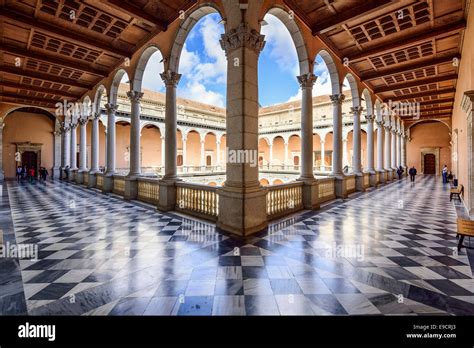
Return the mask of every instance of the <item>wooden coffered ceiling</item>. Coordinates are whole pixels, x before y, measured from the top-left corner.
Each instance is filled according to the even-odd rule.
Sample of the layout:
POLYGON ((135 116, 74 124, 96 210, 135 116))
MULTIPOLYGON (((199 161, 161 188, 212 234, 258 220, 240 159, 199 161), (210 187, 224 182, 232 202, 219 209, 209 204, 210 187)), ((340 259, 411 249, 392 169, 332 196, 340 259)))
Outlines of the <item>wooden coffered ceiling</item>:
POLYGON ((464 17, 464 5, 463 0, 329 0, 285 0, 286 3, 312 31, 313 35, 318 36, 341 60, 346 59, 352 71, 383 101, 394 101, 421 102, 421 116, 444 117, 451 114, 456 84, 463 30, 466 25, 464 17))
POLYGON ((0 28, 2 33, 0 51, 0 99, 6 102, 25 103, 36 106, 53 107, 56 102, 65 98, 69 101, 74 101, 82 96, 84 92, 92 88, 104 77, 108 75, 143 44, 159 32, 167 30, 168 25, 177 18, 180 10, 186 10, 194 4, 196 0, 126 0, 86 0, 82 1, 70 0, 0 0, 0 28))

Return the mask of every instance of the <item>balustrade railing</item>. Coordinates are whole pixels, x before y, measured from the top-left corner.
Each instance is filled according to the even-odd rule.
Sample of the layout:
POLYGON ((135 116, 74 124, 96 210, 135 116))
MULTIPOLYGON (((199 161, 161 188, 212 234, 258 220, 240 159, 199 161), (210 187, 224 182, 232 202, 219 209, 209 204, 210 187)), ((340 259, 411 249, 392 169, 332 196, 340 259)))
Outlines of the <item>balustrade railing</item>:
POLYGON ((335 199, 335 179, 333 178, 325 178, 323 179, 318 179, 318 194, 319 202, 321 203, 329 201, 335 199))
POLYGON ((176 210, 200 217, 210 220, 216 221, 218 214, 218 199, 217 188, 212 186, 207 186, 182 182, 177 182, 176 210))
POLYGON ((266 196, 267 214, 267 218, 272 219, 277 218, 297 211, 303 209, 303 195, 302 191, 303 187, 303 182, 295 182, 291 183, 278 185, 267 186, 268 191, 266 196))
POLYGON ((159 181, 156 179, 138 178, 138 184, 137 182, 138 190, 137 196, 138 200, 152 204, 157 204, 159 201, 159 181))
POLYGON ((125 191, 125 179, 123 176, 115 175, 114 174, 113 187, 113 193, 124 196, 125 191))
POLYGON ((96 188, 101 189, 103 188, 104 182, 104 175, 101 173, 97 173, 96 176, 96 188))

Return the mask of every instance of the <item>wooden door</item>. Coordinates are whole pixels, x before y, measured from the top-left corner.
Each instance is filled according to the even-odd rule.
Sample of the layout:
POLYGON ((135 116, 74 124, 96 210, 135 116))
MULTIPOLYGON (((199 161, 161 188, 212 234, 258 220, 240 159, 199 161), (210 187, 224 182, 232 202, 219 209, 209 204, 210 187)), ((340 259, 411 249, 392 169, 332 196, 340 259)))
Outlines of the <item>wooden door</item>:
POLYGON ((436 174, 435 165, 435 155, 433 154, 425 154, 424 157, 424 173, 422 174, 436 174))

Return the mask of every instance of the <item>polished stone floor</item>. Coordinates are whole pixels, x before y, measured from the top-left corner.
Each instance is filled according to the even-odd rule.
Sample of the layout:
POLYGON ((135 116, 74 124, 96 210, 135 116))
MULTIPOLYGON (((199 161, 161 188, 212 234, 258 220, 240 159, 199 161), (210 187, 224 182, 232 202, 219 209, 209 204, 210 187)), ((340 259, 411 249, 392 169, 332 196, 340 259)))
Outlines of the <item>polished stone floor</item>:
POLYGON ((161 214, 149 207, 65 183, 4 184, 0 196, 0 220, 4 243, 38 246, 38 259, 0 258, 0 314, 63 315, 432 315, 474 315, 473 254, 466 254, 466 248, 456 253, 456 206, 449 201, 449 190, 436 177, 418 177, 414 185, 406 180, 329 204, 319 211, 303 213, 271 225, 267 231, 245 241, 234 239, 220 233, 210 224, 172 214, 161 214))

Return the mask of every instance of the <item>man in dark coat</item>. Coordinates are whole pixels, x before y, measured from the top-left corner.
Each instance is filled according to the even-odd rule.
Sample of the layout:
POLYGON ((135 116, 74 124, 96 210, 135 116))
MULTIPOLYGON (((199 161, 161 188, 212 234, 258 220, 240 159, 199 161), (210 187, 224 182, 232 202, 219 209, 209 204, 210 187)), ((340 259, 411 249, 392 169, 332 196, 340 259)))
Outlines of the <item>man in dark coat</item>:
POLYGON ((409 173, 411 181, 412 182, 416 181, 415 180, 415 177, 417 173, 417 171, 415 167, 413 166, 414 167, 410 168, 409 173))

